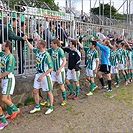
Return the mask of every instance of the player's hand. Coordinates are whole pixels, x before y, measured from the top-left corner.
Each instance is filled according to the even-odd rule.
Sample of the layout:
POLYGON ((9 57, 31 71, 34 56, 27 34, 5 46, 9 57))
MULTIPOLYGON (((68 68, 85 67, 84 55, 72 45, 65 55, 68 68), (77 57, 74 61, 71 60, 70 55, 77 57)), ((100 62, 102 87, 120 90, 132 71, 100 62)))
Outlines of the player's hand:
POLYGON ((95 69, 94 72, 94 74, 97 74, 97 69, 95 69))
POLYGON ((56 76, 59 76, 60 72, 60 70, 57 70, 56 72, 56 76))
POLYGON ((21 38, 26 41, 27 40, 27 36, 25 35, 21 38))
POLYGON ((72 68, 71 73, 74 73, 75 71, 75 69, 73 69, 72 68))
POLYGON ((39 82, 41 82, 43 78, 41 75, 37 80, 39 82))
POLYGON ((116 65, 115 67, 117 70, 118 66, 118 65, 116 65))

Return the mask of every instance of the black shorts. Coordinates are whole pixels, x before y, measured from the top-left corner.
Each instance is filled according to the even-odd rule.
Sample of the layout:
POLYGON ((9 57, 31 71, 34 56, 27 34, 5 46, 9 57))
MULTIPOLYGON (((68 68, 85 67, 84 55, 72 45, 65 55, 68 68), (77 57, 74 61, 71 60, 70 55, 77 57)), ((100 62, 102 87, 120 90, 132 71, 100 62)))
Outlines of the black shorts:
POLYGON ((111 66, 106 64, 101 64, 100 69, 99 67, 99 71, 100 71, 106 74, 109 74, 111 69, 111 66))

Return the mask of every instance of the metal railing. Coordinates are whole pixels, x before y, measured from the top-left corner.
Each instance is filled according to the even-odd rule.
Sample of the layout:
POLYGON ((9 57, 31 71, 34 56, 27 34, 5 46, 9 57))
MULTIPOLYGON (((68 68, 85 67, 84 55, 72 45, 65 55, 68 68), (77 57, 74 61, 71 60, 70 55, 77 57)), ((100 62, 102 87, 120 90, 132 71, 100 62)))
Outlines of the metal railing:
MULTIPOLYGON (((47 43, 47 48, 51 47, 50 46, 50 41, 51 39, 56 37, 60 38, 63 36, 57 32, 59 32, 61 33, 63 28, 64 28, 63 32, 66 31, 69 36, 75 38, 76 38, 78 34, 83 35, 87 33, 85 32, 89 29, 91 29, 93 32, 96 28, 98 30, 102 27, 104 28, 106 32, 110 31, 114 31, 115 32, 119 35, 121 35, 124 33, 122 32, 128 33, 128 37, 130 38, 132 34, 133 31, 129 29, 124 29, 120 28, 94 24, 90 23, 86 23, 79 21, 71 20, 71 17, 69 21, 67 18, 62 19, 59 17, 53 17, 52 15, 47 17, 47 15, 41 15, 28 13, 20 12, 16 12, 8 10, 0 10, 1 16, 1 22, 0 26, 1 32, 1 43, 4 42, 5 38, 5 32, 6 32, 7 36, 7 39, 10 39, 8 33, 8 29, 9 29, 8 25, 9 23, 12 24, 12 19, 15 17, 18 21, 18 25, 17 23, 14 29, 14 33, 17 35, 19 28, 20 33, 20 37, 22 32, 28 36, 28 38, 33 38, 37 36, 41 38, 39 39, 45 39, 47 43), (24 25, 27 25, 26 29, 22 30, 22 23, 23 21, 24 25), (7 31, 5 31, 4 30, 5 27, 7 27, 7 31), (14 17, 13 15, 14 13, 14 17)), ((35 56, 33 52, 27 48, 27 46, 25 42, 24 43, 24 47, 22 46, 23 44, 21 40, 20 43, 19 49, 20 53, 18 53, 18 42, 20 41, 16 41, 15 44, 16 45, 12 45, 13 49, 12 52, 14 55, 16 59, 15 74, 17 76, 24 74, 25 75, 30 75, 35 73, 35 65, 36 61, 35 60, 35 56), (24 58, 24 65, 22 62, 23 62, 23 61, 22 57, 18 57, 18 54, 23 54, 24 58), (24 71, 22 70, 23 68, 23 64, 24 66, 24 71), (19 72, 20 70, 21 68, 21 72, 19 72)), ((62 40, 60 40, 65 42, 65 46, 68 42, 68 40, 66 39, 62 40)), ((36 42, 30 42, 35 46, 36 46, 36 42)))

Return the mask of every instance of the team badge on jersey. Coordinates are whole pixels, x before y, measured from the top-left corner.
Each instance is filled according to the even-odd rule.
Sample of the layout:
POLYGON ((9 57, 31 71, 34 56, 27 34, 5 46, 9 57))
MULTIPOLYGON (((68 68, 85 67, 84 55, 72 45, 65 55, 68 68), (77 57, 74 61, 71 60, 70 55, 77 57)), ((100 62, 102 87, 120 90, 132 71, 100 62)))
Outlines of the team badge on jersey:
POLYGON ((40 64, 41 62, 39 58, 36 58, 37 64, 40 64))
POLYGON ((3 60, 1 63, 1 67, 4 68, 4 64, 5 65, 3 60))
POLYGON ((88 58, 91 58, 91 54, 88 54, 88 58))
POLYGON ((56 60, 57 58, 56 54, 53 54, 52 56, 53 60, 56 60))

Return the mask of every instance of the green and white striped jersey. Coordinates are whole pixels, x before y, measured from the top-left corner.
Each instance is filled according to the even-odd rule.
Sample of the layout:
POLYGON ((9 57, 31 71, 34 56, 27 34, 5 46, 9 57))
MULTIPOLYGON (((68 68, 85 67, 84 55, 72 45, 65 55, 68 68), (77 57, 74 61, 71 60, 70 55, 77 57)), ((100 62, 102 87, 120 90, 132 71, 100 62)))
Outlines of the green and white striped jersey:
POLYGON ((47 51, 41 52, 40 53, 39 49, 35 48, 33 48, 33 51, 36 55, 36 68, 37 72, 43 73, 47 71, 48 69, 53 68, 53 64, 50 56, 48 52, 47 51))
POLYGON ((10 74, 14 74, 14 73, 15 59, 13 55, 14 54, 9 53, 11 54, 5 55, 4 52, 0 52, 0 56, 2 57, 1 60, 1 73, 3 73, 7 71, 8 72, 10 72, 10 74))
MULTIPOLYGON (((57 70, 58 70, 62 63, 62 58, 66 58, 64 53, 63 49, 59 47, 59 49, 58 47, 55 51, 53 48, 51 48, 47 50, 50 55, 51 55, 53 63, 55 73, 57 70)), ((64 69, 63 67, 62 72, 64 69)))
POLYGON ((111 66, 116 66, 118 63, 120 59, 120 58, 117 51, 112 51, 111 49, 110 54, 110 60, 111 66))
POLYGON ((87 59, 86 64, 86 68, 93 70, 96 68, 96 58, 98 58, 98 52, 95 48, 95 50, 93 50, 87 47, 84 47, 84 49, 86 52, 87 59))
POLYGON ((120 56, 120 62, 118 63, 122 64, 126 64, 127 54, 125 49, 119 49, 117 50, 118 54, 119 58, 120 56))

